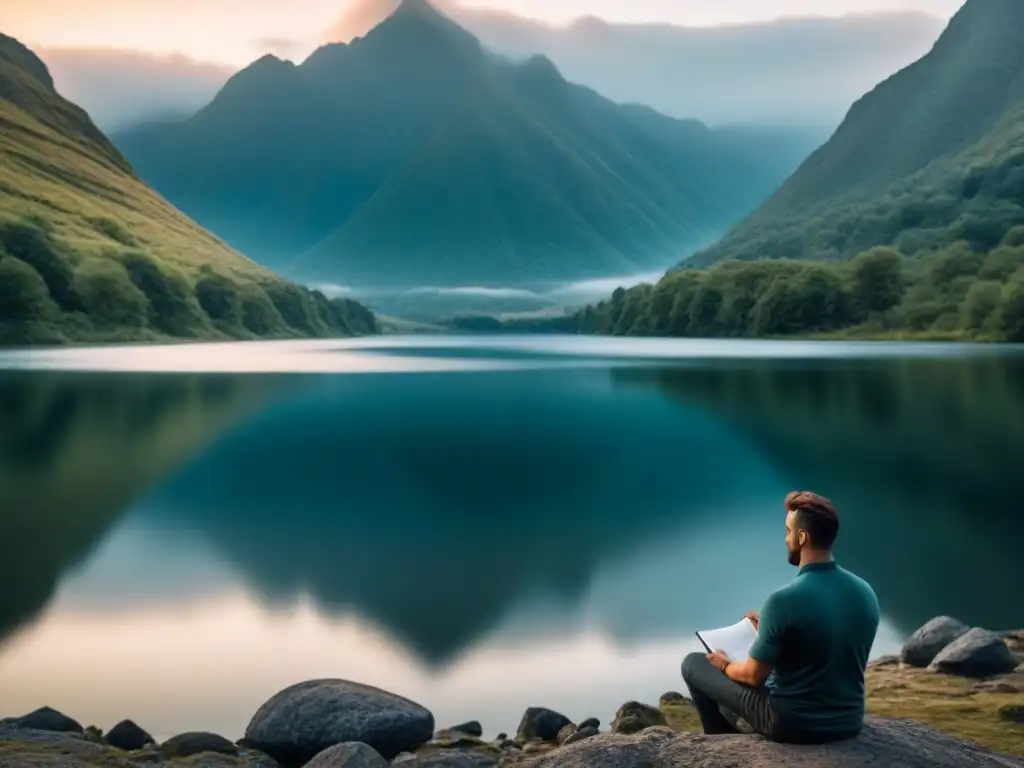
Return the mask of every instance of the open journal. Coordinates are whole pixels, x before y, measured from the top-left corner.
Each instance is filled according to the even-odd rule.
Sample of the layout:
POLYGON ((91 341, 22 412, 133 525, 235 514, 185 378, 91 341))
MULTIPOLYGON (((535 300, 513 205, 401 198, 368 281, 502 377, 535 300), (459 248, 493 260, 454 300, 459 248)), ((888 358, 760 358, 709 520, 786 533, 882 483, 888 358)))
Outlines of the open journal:
POLYGON ((752 622, 748 618, 745 618, 733 625, 717 629, 697 632, 697 636, 708 652, 723 651, 732 662, 742 663, 748 659, 750 649, 753 645, 757 638, 757 632, 752 622))

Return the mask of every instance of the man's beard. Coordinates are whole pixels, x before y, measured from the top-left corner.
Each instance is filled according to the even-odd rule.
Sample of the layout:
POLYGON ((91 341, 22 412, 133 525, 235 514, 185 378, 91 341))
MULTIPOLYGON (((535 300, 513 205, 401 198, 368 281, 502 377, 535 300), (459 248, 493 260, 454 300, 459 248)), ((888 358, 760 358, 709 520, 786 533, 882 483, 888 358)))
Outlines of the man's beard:
POLYGON ((794 566, 798 566, 800 563, 801 555, 800 550, 788 550, 788 561, 790 565, 794 566))

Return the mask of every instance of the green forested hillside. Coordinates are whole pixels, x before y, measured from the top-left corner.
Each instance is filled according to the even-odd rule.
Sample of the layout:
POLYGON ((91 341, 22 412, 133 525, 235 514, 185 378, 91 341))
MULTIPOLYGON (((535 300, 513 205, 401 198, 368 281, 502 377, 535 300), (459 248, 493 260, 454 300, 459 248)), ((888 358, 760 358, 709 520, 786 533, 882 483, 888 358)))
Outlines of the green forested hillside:
POLYGON ((851 257, 876 245, 890 245, 911 256, 964 240, 980 253, 997 246, 1010 228, 1024 224, 1024 4, 1016 0, 968 0, 928 55, 886 81, 855 104, 834 137, 808 159, 774 196, 719 242, 687 263, 700 267, 724 259, 792 258, 833 260, 851 257))
POLYGON ((432 8, 426 0, 405 0, 393 15, 361 39, 322 47, 299 66, 267 56, 234 77, 208 107, 184 123, 150 126, 114 138, 143 177, 190 215, 263 263, 303 279, 363 286, 513 284, 628 274, 659 268, 713 239, 765 197, 782 180, 778 162, 751 151, 752 138, 738 131, 714 131, 697 122, 671 119, 646 108, 616 105, 590 90, 567 82, 549 60, 540 56, 516 65, 485 52, 477 39, 432 8))
POLYGON ((640 285, 560 322, 564 328, 600 333, 730 337, 826 334, 877 337, 919 337, 1024 341, 1024 4, 1016 0, 967 0, 931 53, 860 99, 834 137, 813 155, 773 197, 714 246, 689 259, 654 286, 640 285))
POLYGON ((57 94, 45 66, 31 51, 12 38, 0 35, 0 344, 55 343, 74 341, 154 340, 172 338, 237 338, 365 333, 376 327, 372 314, 354 302, 333 301, 283 281, 226 246, 150 190, 134 174, 128 163, 81 110, 57 94))
POLYGON ((844 263, 785 260, 729 261, 704 269, 687 269, 670 273, 656 285, 639 285, 628 290, 620 289, 608 300, 558 321, 540 321, 521 326, 524 330, 564 330, 599 334, 698 337, 776 337, 821 335, 875 338, 932 338, 1024 342, 1024 226, 1010 231, 1001 245, 986 254, 977 253, 963 240, 915 260, 887 247, 876 247, 844 263))

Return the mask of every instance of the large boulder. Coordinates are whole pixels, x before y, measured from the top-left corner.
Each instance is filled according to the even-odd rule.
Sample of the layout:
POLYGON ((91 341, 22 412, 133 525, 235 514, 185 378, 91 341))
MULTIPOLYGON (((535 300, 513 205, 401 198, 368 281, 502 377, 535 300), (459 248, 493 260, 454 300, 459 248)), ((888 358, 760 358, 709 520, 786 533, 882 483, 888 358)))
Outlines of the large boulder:
POLYGON ((568 718, 560 713, 543 707, 530 707, 525 712, 517 729, 516 742, 523 743, 536 741, 549 742, 555 742, 562 728, 572 724, 568 718))
POLYGON ((932 619, 914 632, 904 645, 901 651, 900 658, 903 662, 911 666, 923 668, 931 664, 937 654, 953 642, 968 632, 970 627, 951 617, 941 616, 932 619))
POLYGON ((389 762, 371 747, 361 742, 349 742, 332 746, 315 756, 310 762, 306 764, 305 768, 389 768, 389 762))
POLYGON ((661 710, 632 700, 621 706, 617 712, 611 726, 613 732, 621 734, 629 734, 636 733, 648 728, 668 725, 666 718, 661 710))
POLYGON ((228 755, 234 756, 239 753, 238 747, 226 738, 216 734, 205 732, 187 732, 173 737, 160 745, 159 751, 165 758, 184 758, 205 753, 228 755))
POLYGON ((975 678, 989 677, 1009 673, 1015 669, 1018 662, 1000 635, 980 628, 974 628, 940 651, 928 667, 930 671, 975 678))
POLYGON ((83 734, 85 730, 79 722, 50 707, 43 707, 28 714, 6 721, 17 728, 51 732, 83 734))
POLYGON ((124 720, 115 725, 105 737, 106 743, 121 750, 128 751, 140 750, 147 746, 156 743, 152 736, 131 720, 124 720))
POLYGON ((1024 761, 991 753, 912 722, 869 718, 861 735, 854 739, 822 746, 797 746, 772 743, 756 735, 709 736, 677 733, 666 727, 651 728, 633 735, 601 734, 543 755, 523 758, 517 765, 529 768, 677 768, 774 768, 781 765, 791 768, 883 768, 1024 768, 1024 761))
POLYGON ((434 730, 434 717, 428 710, 413 701, 377 688, 345 680, 323 679, 299 683, 281 691, 260 707, 247 726, 243 743, 268 754, 287 766, 301 766, 329 747, 346 742, 363 742, 389 760, 403 752, 413 750, 430 740, 434 730))

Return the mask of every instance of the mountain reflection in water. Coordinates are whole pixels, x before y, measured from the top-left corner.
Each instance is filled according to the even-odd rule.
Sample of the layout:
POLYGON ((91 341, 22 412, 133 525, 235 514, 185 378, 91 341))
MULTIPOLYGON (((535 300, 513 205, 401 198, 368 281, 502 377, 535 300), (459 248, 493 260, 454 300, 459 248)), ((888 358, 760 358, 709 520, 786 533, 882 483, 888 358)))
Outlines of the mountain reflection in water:
POLYGON ((591 347, 573 359, 559 340, 519 353, 468 343, 404 349, 392 341, 360 348, 361 361, 405 356, 407 371, 356 375, 13 372, 0 375, 0 579, 0 709, 81 701, 87 678, 133 665, 154 671, 150 685, 177 692, 165 702, 133 684, 111 682, 95 712, 97 719, 131 700, 164 723, 208 727, 187 717, 202 712, 236 731, 269 690, 304 674, 350 674, 422 697, 442 716, 494 717, 504 729, 528 703, 596 708, 678 687, 677 665, 696 629, 732 620, 793 574, 784 556, 781 497, 793 487, 810 487, 833 496, 842 514, 840 561, 872 581, 884 607, 881 652, 932 615, 946 613, 996 629, 1024 624, 1014 589, 1024 574, 1014 543, 1024 538, 1017 464, 1024 453, 1024 365, 1015 355, 867 359, 605 360, 591 347), (89 637, 99 631, 88 669, 55 681, 30 672, 39 655, 89 637), (527 672, 507 680, 510 653, 527 672), (416 359, 438 361, 416 373, 416 359))

